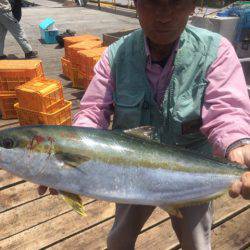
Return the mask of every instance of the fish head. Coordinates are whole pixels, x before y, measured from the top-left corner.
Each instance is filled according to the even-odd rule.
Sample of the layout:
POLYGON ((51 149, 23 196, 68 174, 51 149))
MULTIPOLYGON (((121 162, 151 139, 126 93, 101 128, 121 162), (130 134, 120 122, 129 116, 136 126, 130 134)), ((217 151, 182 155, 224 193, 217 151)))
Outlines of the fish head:
POLYGON ((40 130, 38 126, 25 126, 23 127, 13 128, 0 131, 0 167, 6 170, 22 177, 23 176, 27 177, 28 176, 37 174, 48 162, 48 158, 55 148, 55 144, 52 138, 48 134, 44 134, 45 130, 40 130))

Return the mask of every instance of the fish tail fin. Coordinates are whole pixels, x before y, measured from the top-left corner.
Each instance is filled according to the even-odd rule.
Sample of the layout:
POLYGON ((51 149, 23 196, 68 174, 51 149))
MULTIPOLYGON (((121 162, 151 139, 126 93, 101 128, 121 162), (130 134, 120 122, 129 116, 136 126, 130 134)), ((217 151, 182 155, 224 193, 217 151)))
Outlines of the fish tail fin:
POLYGON ((78 213, 78 214, 82 216, 86 216, 85 208, 84 207, 82 203, 81 197, 78 195, 77 195, 70 193, 62 191, 60 191, 60 195, 61 194, 64 201, 72 207, 74 211, 78 213))

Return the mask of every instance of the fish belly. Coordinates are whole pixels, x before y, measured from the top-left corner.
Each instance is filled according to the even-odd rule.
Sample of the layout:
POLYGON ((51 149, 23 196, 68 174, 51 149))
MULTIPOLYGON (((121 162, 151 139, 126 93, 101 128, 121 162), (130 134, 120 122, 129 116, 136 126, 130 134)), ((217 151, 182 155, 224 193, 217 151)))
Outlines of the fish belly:
MULTIPOLYGON (((88 161, 77 168, 56 170, 55 168, 50 168, 50 178, 44 176, 42 183, 56 189, 87 196, 98 199, 121 203, 159 206, 166 205, 176 205, 185 203, 203 201, 207 199, 212 198, 225 191, 230 186, 232 182, 238 179, 238 176, 206 173, 198 173, 171 171, 162 168, 154 169, 142 167, 115 165, 93 161, 88 161)), ((41 175, 38 180, 41 182, 41 175)))

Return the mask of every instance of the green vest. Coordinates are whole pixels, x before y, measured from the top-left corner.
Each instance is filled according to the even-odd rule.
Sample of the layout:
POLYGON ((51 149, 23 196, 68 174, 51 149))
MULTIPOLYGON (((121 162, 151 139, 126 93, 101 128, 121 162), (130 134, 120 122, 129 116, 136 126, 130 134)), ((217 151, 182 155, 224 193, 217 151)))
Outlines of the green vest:
POLYGON ((156 127, 157 134, 157 138, 163 143, 185 147, 209 153, 211 153, 211 147, 204 135, 200 133, 199 129, 201 125, 201 111, 204 97, 204 93, 208 83, 206 79, 207 71, 216 58, 221 36, 212 32, 191 26, 187 26, 183 32, 180 38, 179 48, 174 61, 174 71, 169 86, 166 91, 163 102, 160 108, 153 99, 151 88, 146 75, 146 66, 147 60, 144 41, 144 32, 140 29, 122 38, 109 47, 109 61, 111 68, 111 73, 115 83, 115 89, 113 99, 115 108, 113 125, 113 129, 127 129, 146 125, 156 127))

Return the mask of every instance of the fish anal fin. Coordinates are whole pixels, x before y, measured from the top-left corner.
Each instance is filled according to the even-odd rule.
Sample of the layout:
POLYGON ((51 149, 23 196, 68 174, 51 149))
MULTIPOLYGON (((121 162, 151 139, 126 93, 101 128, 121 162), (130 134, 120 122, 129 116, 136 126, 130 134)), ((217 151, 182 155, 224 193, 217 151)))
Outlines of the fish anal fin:
POLYGON ((78 214, 82 216, 86 216, 86 214, 84 206, 83 206, 81 197, 78 195, 77 195, 70 193, 62 191, 58 192, 61 194, 64 201, 73 208, 74 211, 78 213, 78 214))
POLYGON ((184 218, 183 217, 183 216, 180 210, 178 209, 180 208, 177 208, 169 206, 160 206, 160 208, 167 212, 169 215, 174 216, 180 219, 184 218))
POLYGON ((55 154, 55 156, 58 160, 62 161, 65 166, 70 167, 77 167, 81 164, 90 160, 90 158, 86 156, 76 154, 72 154, 62 153, 59 152, 55 154))
POLYGON ((155 128, 150 126, 142 126, 140 127, 135 128, 131 129, 125 130, 123 132, 129 135, 134 137, 139 138, 146 140, 153 140, 155 131, 155 128))

